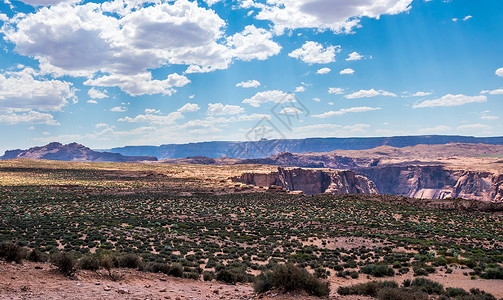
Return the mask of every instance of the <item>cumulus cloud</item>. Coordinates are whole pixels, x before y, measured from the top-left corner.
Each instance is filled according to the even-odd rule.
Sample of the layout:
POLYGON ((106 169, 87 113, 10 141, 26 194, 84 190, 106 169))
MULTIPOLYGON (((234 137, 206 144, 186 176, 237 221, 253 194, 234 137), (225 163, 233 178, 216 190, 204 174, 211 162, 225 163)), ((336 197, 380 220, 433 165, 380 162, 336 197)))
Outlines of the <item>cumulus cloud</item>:
POLYGON ((346 68, 346 69, 340 71, 340 74, 345 75, 343 74, 348 74, 350 75, 356 72, 354 70, 350 68, 346 68))
POLYGON ((369 111, 379 110, 382 108, 378 107, 350 107, 352 108, 341 109, 337 111, 329 111, 321 114, 313 115, 313 117, 320 118, 326 118, 334 116, 339 116, 343 115, 347 113, 368 112, 369 111))
POLYGON ((413 94, 412 95, 412 96, 417 97, 422 97, 427 96, 433 94, 430 92, 425 92, 419 91, 413 94))
POLYGON ((487 131, 492 129, 492 126, 483 124, 476 123, 478 124, 474 124, 462 125, 458 127, 457 128, 457 129, 467 131, 472 131, 470 130, 477 131, 487 131))
POLYGON ((75 95, 75 91, 72 87, 72 83, 58 80, 53 80, 37 79, 37 75, 33 69, 29 68, 16 72, 7 72, 0 75, 0 107, 5 108, 30 109, 36 109, 44 111, 55 111, 59 110, 66 105, 69 99, 76 99, 75 95))
POLYGON ((328 68, 324 67, 326 68, 322 68, 318 70, 317 69, 317 74, 326 74, 330 72, 331 70, 332 69, 328 68))
POLYGON ((190 103, 186 103, 185 105, 178 109, 178 112, 195 112, 199 110, 200 108, 201 107, 197 104, 190 103))
POLYGON ((22 55, 32 57, 39 61, 41 73, 57 76, 78 76, 87 77, 86 84, 98 86, 119 86, 123 91, 132 95, 153 94, 162 94, 171 95, 175 91, 174 87, 182 86, 190 82, 185 77, 179 78, 183 84, 174 84, 168 79, 153 78, 150 71, 166 65, 188 65, 186 73, 201 73, 227 68, 234 59, 245 60, 257 59, 262 60, 279 53, 281 46, 273 41, 271 32, 253 25, 247 26, 243 31, 230 36, 225 36, 226 23, 214 10, 199 6, 197 1, 182 0, 172 1, 115 0, 99 4, 91 2, 71 1, 43 8, 29 14, 19 14, 0 29, 5 41, 14 44, 16 52, 22 55))
POLYGON ((214 115, 218 116, 225 115, 232 115, 239 114, 244 112, 244 108, 241 107, 236 105, 225 105, 221 103, 209 103, 208 105, 207 114, 210 115, 214 115))
POLYGON ((503 89, 496 89, 494 90, 487 90, 481 91, 481 94, 499 95, 503 94, 503 89))
POLYGON ((297 88, 296 86, 295 92, 304 92, 305 91, 305 87, 303 86, 298 86, 297 88))
POLYGON ((123 112, 127 111, 127 108, 125 107, 112 107, 114 108, 110 109, 110 111, 115 112, 123 112))
POLYGON ((344 93, 344 89, 343 88, 329 87, 328 92, 330 94, 342 94, 344 93))
POLYGON ((152 74, 149 72, 132 75, 107 75, 93 79, 89 79, 83 83, 86 85, 108 87, 118 86, 122 90, 132 96, 142 95, 149 94, 147 95, 160 94, 171 95, 177 91, 172 88, 175 87, 181 87, 191 82, 186 76, 175 73, 168 75, 167 79, 163 80, 152 79, 152 74))
POLYGON ((262 28, 257 28, 253 25, 248 25, 241 33, 237 33, 227 38, 227 45, 230 49, 230 55, 241 60, 248 61, 255 59, 264 60, 271 56, 278 54, 281 50, 281 46, 272 40, 272 33, 262 28))
POLYGON ((106 90, 104 91, 100 91, 96 89, 93 87, 88 91, 88 95, 93 99, 99 99, 106 98, 109 96, 106 94, 106 90))
POLYGON ((63 2, 67 2, 71 3, 73 2, 77 2, 77 0, 19 0, 27 4, 34 6, 46 6, 55 5, 63 2))
POLYGON ((340 52, 340 46, 329 46, 325 48, 319 43, 312 41, 308 41, 302 45, 302 47, 295 50, 288 54, 291 57, 299 59, 306 63, 311 64, 315 63, 320 64, 324 64, 334 62, 335 58, 336 52, 340 52))
POLYGON ((350 94, 344 96, 345 98, 350 99, 364 98, 366 97, 368 98, 378 96, 389 96, 396 97, 396 94, 387 91, 381 90, 369 89, 371 90, 361 90, 357 92, 350 94))
POLYGON ((413 108, 436 107, 439 106, 460 106, 469 103, 479 103, 487 101, 487 96, 468 96, 461 94, 456 95, 448 94, 440 98, 430 100, 426 100, 418 104, 413 105, 413 108))
POLYGON ((42 113, 34 111, 30 111, 26 113, 18 113, 0 114, 0 124, 7 125, 12 125, 24 123, 33 124, 42 124, 51 125, 55 126, 60 125, 54 118, 51 114, 46 113, 42 113))
POLYGON ((379 19, 380 15, 387 14, 392 15, 401 13, 409 10, 412 0, 388 0, 376 1, 372 0, 348 1, 318 0, 282 0, 268 1, 265 3, 259 3, 251 0, 241 1, 241 7, 246 8, 254 8, 258 10, 257 19, 262 20, 268 20, 272 22, 277 33, 281 35, 286 29, 309 28, 315 28, 321 31, 329 29, 335 33, 351 33, 354 27, 360 27, 359 22, 361 18, 366 17, 379 19))
POLYGON ((249 81, 244 81, 236 84, 236 87, 249 88, 256 88, 260 86, 260 82, 256 80, 247 80, 249 81))
POLYGON ((503 67, 498 69, 495 71, 495 74, 500 77, 503 77, 503 67))
POLYGON ((357 61, 362 59, 364 57, 357 52, 353 52, 351 53, 350 53, 346 59, 346 61, 357 61))
POLYGON ((160 125, 167 125, 174 124, 177 120, 182 119, 184 118, 181 112, 173 112, 167 115, 150 114, 138 115, 136 117, 132 118, 127 116, 123 118, 118 119, 119 122, 143 123, 148 123, 160 125))
POLYGON ((253 97, 243 100, 242 103, 245 103, 249 104, 254 107, 260 107, 261 104, 266 103, 272 102, 277 103, 287 101, 295 101, 293 95, 284 92, 279 90, 270 90, 268 91, 260 92, 256 93, 253 97))

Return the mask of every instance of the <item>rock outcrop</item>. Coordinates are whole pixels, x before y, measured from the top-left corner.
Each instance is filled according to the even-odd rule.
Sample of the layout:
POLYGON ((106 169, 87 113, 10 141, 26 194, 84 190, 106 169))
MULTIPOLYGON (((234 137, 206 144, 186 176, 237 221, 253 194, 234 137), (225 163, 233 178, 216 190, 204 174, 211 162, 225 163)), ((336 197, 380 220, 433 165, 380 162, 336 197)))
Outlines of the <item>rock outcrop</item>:
POLYGON ((354 171, 346 170, 321 169, 305 168, 285 168, 279 167, 277 172, 263 173, 245 173, 238 177, 234 177, 232 181, 264 187, 280 186, 289 191, 301 191, 305 194, 309 195, 325 193, 340 194, 352 194, 363 193, 370 194, 379 193, 374 183, 361 175, 357 175, 354 171))
POLYGON ((491 172, 451 169, 444 166, 427 166, 411 165, 407 166, 399 165, 387 165, 385 166, 371 167, 359 169, 358 172, 366 176, 375 183, 381 194, 388 194, 401 195, 414 198, 440 199, 453 198, 462 198, 486 201, 503 202, 503 175, 491 172))
POLYGON ((72 143, 64 145, 58 142, 54 142, 41 147, 35 147, 25 150, 16 150, 6 151, 4 155, 0 157, 0 159, 14 159, 18 158, 41 159, 68 161, 90 161, 113 162, 125 162, 148 161, 157 161, 157 158, 152 156, 126 156, 116 153, 94 151, 89 148, 77 143, 72 143))

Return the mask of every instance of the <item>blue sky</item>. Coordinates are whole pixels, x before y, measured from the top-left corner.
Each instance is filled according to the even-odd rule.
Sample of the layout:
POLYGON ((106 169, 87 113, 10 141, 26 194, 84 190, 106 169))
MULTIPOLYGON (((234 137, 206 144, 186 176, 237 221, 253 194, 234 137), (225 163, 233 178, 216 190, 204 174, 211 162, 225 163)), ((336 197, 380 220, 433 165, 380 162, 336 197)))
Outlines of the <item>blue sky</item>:
POLYGON ((503 2, 496 0, 380 0, 314 0, 173 1, 117 0, 103 1, 49 0, 0 0, 0 121, 1 151, 44 144, 51 141, 78 142, 94 148, 105 148, 127 145, 153 145, 218 140, 245 140, 259 138, 291 138, 447 134, 485 136, 503 136, 502 116, 503 93, 503 2))

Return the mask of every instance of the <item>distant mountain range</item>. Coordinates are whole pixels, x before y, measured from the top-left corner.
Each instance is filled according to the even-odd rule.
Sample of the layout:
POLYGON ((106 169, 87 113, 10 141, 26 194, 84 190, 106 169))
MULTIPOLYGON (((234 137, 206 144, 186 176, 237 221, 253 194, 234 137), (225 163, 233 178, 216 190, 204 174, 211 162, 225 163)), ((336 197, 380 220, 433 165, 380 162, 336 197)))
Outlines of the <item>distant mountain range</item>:
POLYGON ((336 150, 359 150, 370 149, 384 145, 396 147, 400 147, 413 146, 421 144, 430 145, 453 143, 478 143, 499 145, 503 145, 503 137, 481 137, 461 136, 429 135, 427 136, 406 136, 384 137, 354 138, 318 138, 263 140, 258 141, 236 142, 219 141, 182 144, 169 144, 158 146, 130 146, 101 150, 129 156, 154 156, 161 160, 166 159, 175 159, 189 157, 202 156, 212 158, 218 158, 222 157, 248 159, 261 158, 272 156, 284 152, 298 153, 315 152, 328 152, 336 150))
POLYGON ((119 153, 99 152, 93 150, 80 144, 72 143, 64 145, 58 142, 54 142, 41 147, 35 147, 25 150, 18 149, 6 151, 4 155, 0 157, 1 160, 21 158, 38 159, 42 159, 66 161, 86 161, 119 162, 151 161, 157 161, 157 158, 153 156, 125 156, 119 153))

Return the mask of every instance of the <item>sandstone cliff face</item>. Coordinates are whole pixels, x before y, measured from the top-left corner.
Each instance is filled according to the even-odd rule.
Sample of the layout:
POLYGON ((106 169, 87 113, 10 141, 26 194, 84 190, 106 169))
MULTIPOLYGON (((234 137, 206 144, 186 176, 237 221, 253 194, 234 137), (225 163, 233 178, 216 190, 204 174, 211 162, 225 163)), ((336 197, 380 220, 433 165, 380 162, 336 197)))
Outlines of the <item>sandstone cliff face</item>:
POLYGON ((460 198, 499 202, 503 201, 503 175, 497 174, 490 172, 482 172, 462 170, 454 170, 446 168, 442 166, 394 166, 373 167, 361 169, 358 172, 366 176, 375 183, 380 193, 400 195, 416 198, 441 199, 452 198, 460 198))
POLYGON ((290 191, 301 191, 305 194, 311 195, 325 193, 339 194, 374 193, 378 193, 377 189, 374 183, 361 175, 356 175, 354 171, 344 170, 318 169, 294 168, 283 168, 279 167, 277 172, 265 173, 244 173, 239 177, 233 178, 233 181, 248 184, 265 187, 278 186, 282 187, 290 191))

